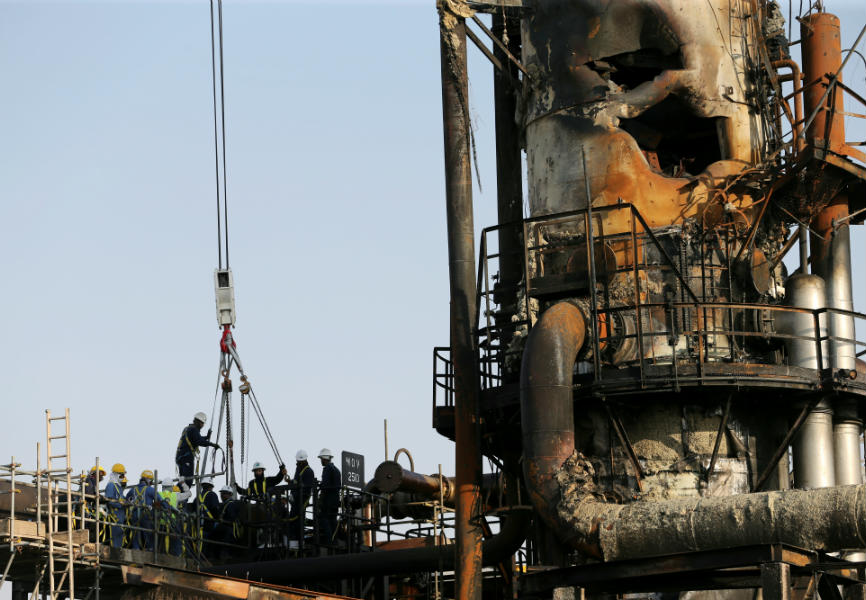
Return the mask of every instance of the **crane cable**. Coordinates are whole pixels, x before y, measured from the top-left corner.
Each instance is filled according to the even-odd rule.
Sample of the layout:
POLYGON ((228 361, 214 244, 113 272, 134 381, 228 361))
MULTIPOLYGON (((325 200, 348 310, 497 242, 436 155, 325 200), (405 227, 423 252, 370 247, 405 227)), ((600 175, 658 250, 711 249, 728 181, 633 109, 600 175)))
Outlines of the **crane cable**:
POLYGON ((224 75, 223 44, 222 0, 217 0, 217 15, 215 28, 214 0, 210 0, 210 20, 213 96, 216 200, 218 249, 218 265, 220 269, 229 269, 229 257, 227 203, 226 152, 224 75), (220 94, 218 106, 217 101, 217 36, 218 40, 220 94), (222 195, 220 191, 220 147, 222 156, 222 195), (225 252, 225 266, 223 266, 223 248, 225 252), (218 111, 220 115, 220 124, 218 128, 218 111))
MULTIPOLYGON (((218 252, 218 270, 229 270, 229 247, 227 193, 225 103, 222 0, 210 0, 210 19, 213 109, 218 252), (217 62, 219 62, 219 102, 217 96, 217 62)), ((242 383, 239 387, 241 394, 241 465, 247 457, 245 443, 249 443, 249 431, 250 415, 244 409, 244 402, 248 401, 262 428, 267 442, 278 461, 282 462, 276 443, 265 419, 260 405, 245 374, 230 331, 231 325, 225 324, 220 343, 221 355, 217 386, 211 415, 212 423, 221 386, 222 389, 219 420, 217 430, 217 440, 222 432, 223 414, 226 419, 226 451, 223 456, 223 464, 228 463, 229 476, 233 483, 234 477, 233 444, 230 402, 231 383, 228 377, 233 363, 240 374, 242 383)), ((207 448, 203 462, 207 463, 207 448)), ((211 461, 217 460, 215 451, 211 461)))

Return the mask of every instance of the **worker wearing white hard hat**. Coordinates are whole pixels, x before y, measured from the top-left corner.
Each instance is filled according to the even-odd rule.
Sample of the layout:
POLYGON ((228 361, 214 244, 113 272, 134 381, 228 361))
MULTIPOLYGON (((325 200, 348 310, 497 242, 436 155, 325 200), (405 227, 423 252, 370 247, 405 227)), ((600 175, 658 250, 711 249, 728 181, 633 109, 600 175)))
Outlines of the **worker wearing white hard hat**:
POLYGON ((332 462, 333 452, 327 448, 322 448, 318 455, 323 468, 321 478, 318 513, 317 518, 319 528, 320 544, 332 544, 336 533, 340 501, 340 491, 342 487, 341 474, 339 470, 332 462))
POLYGON ((192 486, 195 460, 199 453, 199 447, 209 447, 219 448, 218 444, 210 441, 211 429, 206 436, 202 436, 201 431, 207 421, 207 415, 201 411, 194 415, 192 423, 185 427, 178 442, 175 459, 180 477, 184 478, 188 486, 192 486))
POLYGON ((304 520, 304 515, 311 496, 316 484, 314 473, 308 463, 308 453, 302 449, 296 453, 296 470, 290 483, 292 500, 292 505, 289 517, 290 532, 295 540, 301 535, 301 525, 304 520))
MULTIPOLYGON (((239 545, 242 536, 241 515, 243 506, 242 502, 233 498, 233 489, 228 486, 223 486, 219 491, 222 502, 219 508, 218 523, 214 532, 213 539, 229 545, 239 545)), ((235 550, 229 546, 214 546, 215 558, 220 559, 232 558, 235 550)))
POLYGON ((260 461, 253 462, 252 470, 254 477, 249 482, 248 486, 244 488, 235 483, 235 487, 239 494, 253 501, 269 503, 270 499, 270 495, 274 487, 280 484, 284 479, 287 473, 286 469, 284 464, 279 465, 277 475, 265 477, 265 468, 264 463, 260 461))
MULTIPOLYGON (((213 491, 214 483, 212 477, 205 477, 201 479, 201 490, 193 504, 193 512, 201 517, 202 534, 205 540, 210 540, 214 539, 219 516, 220 502, 217 494, 213 491)), ((207 557, 212 559, 217 551, 212 544, 205 543, 203 547, 203 554, 207 557)))

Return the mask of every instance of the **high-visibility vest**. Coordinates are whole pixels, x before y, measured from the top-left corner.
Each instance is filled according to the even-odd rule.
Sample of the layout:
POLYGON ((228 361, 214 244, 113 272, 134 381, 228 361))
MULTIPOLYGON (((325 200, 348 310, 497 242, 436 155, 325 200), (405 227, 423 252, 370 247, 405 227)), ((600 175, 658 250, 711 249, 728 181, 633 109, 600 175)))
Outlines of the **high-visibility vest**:
POLYGON ((177 508, 177 492, 170 490, 163 490, 159 492, 160 497, 165 500, 167 504, 173 508, 177 508))

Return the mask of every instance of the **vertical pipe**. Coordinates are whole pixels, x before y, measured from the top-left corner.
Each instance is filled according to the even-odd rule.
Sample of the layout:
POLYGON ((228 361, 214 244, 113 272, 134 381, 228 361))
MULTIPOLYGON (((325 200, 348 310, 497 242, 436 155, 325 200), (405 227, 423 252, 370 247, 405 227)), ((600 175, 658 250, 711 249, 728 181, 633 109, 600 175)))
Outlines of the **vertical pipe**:
POLYGON ((473 212, 470 154, 470 136, 465 21, 440 4, 440 30, 445 172, 450 290, 450 331, 455 393, 455 439, 457 488, 456 527, 456 582, 455 597, 459 600, 481 600, 481 552, 482 532, 477 519, 480 505, 481 453, 479 432, 476 423, 478 391, 475 345, 472 333, 477 320, 476 309, 473 212))
MULTIPOLYGON (((829 402, 824 398, 807 417, 792 445, 795 487, 807 489, 835 486, 835 473, 833 439, 833 411, 829 402)), ((823 343, 817 341, 816 336, 825 336, 822 313, 817 316, 813 313, 787 313, 780 324, 785 332, 805 339, 792 339, 787 341, 788 358, 790 366, 820 370, 828 363, 823 343)), ((798 273, 789 277, 786 283, 786 293, 789 305, 800 308, 817 310, 825 307, 826 291, 824 281, 816 275, 798 273)))
MULTIPOLYGON (((846 219, 849 214, 848 196, 839 195, 818 213, 813 226, 812 253, 813 272, 822 276, 826 283, 827 306, 832 309, 853 310, 853 299, 850 246, 850 230, 846 219)), ((839 72, 842 62, 839 19, 835 15, 820 12, 812 15, 802 22, 803 69, 808 83, 839 72)), ((840 150, 845 144, 843 96, 836 87, 824 100, 825 85, 813 85, 804 91, 805 114, 817 113, 806 133, 807 140, 817 146, 822 141, 829 150, 840 150)), ((839 406, 841 413, 834 430, 834 476, 837 484, 861 483, 859 448, 859 439, 862 423, 858 422, 856 411, 852 415, 849 405, 839 406)), ((853 371, 857 368, 854 343, 840 340, 855 338, 854 320, 850 316, 830 313, 828 321, 830 340, 830 363, 833 370, 853 371)))
POLYGON ((809 233, 807 227, 800 225, 798 232, 799 254, 800 267, 799 272, 803 274, 807 274, 809 265, 809 233))
MULTIPOLYGON (((818 213, 813 226, 812 247, 813 272, 823 277, 827 285, 827 306, 834 309, 853 310, 853 298, 851 277, 850 234, 846 219, 849 213, 848 197, 840 194, 818 213)), ((808 82, 825 79, 825 75, 838 73, 842 63, 839 19, 834 14, 819 12, 811 15, 802 22, 801 32, 803 59, 803 71, 808 82)), ((807 114, 817 113, 806 132, 807 141, 816 146, 823 144, 830 150, 841 150, 845 144, 843 95, 834 88, 824 99, 825 85, 810 85, 804 92, 805 109, 807 114)), ((833 340, 829 346, 832 369, 855 370, 855 349, 852 343, 833 340)), ((829 323, 830 335, 835 338, 854 339, 854 324, 851 316, 831 315, 829 323)))
MULTIPOLYGON (((835 407, 834 430, 835 485, 858 485, 864 483, 864 475, 860 461, 860 438, 863 428, 863 422, 858 413, 856 402, 848 401, 837 401, 835 407)), ((866 553, 861 552, 846 552, 843 556, 846 560, 860 562, 866 560, 866 553)))
POLYGON ((829 149, 839 150, 845 145, 843 93, 837 93, 838 88, 833 90, 824 98, 826 88, 829 83, 825 76, 837 74, 842 64, 840 29, 840 22, 837 16, 824 12, 816 12, 801 20, 802 60, 803 72, 807 84, 803 91, 805 115, 815 115, 806 131, 807 142, 814 144, 816 140, 824 140, 829 149), (813 84, 816 80, 822 83, 813 84))
POLYGON ((833 435, 833 410, 827 400, 822 400, 807 417, 793 445, 794 481, 795 487, 803 489, 811 489, 836 486, 833 435))
POLYGON ((835 473, 836 485, 858 485, 864 483, 863 472, 860 466, 860 437, 864 423, 858 414, 856 403, 849 401, 837 401, 835 408, 834 437, 835 463, 835 473))
MULTIPOLYGON (((498 222, 500 226, 498 238, 499 265, 501 293, 495 299, 508 313, 517 309, 517 289, 523 273, 523 254, 522 231, 523 207, 521 151, 516 117, 517 109, 517 96, 506 74, 494 67, 495 147, 496 161, 498 222)), ((507 42, 507 49, 516 57, 520 58, 520 36, 519 21, 496 12, 492 18, 492 32, 507 42)), ((518 81, 519 71, 498 45, 494 44, 494 54, 511 75, 511 81, 518 81)), ((502 348, 506 350, 512 338, 512 331, 506 328, 510 322, 510 315, 506 314, 501 317, 503 324, 499 324, 502 348)))

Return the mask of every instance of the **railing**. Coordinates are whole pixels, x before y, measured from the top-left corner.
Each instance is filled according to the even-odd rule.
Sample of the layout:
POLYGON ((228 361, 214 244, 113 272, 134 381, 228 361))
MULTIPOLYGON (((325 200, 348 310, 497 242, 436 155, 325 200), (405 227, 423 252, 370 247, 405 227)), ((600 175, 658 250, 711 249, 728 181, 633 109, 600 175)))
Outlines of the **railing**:
MULTIPOLYGON (((706 364, 726 365, 741 378, 766 378, 766 374, 744 366, 748 365, 787 366, 776 351, 784 345, 799 342, 811 344, 815 358, 813 374, 803 376, 822 383, 827 378, 831 349, 846 344, 855 348, 857 357, 866 353, 865 341, 834 335, 832 322, 843 317, 861 325, 866 314, 830 308, 810 309, 775 304, 751 303, 735 295, 734 268, 742 253, 743 241, 751 239, 753 226, 745 233, 721 225, 709 236, 700 237, 700 253, 679 253, 668 233, 679 233, 678 229, 651 228, 637 209, 628 202, 527 219, 523 224, 523 279, 514 289, 500 285, 497 275, 500 257, 495 236, 509 224, 487 228, 481 234, 478 277, 478 368, 481 390, 501 386, 505 361, 511 359, 506 341, 529 332, 540 307, 559 298, 584 298, 589 332, 581 373, 590 374, 592 383, 603 381, 608 370, 637 366, 636 387, 643 387, 654 377, 663 377, 674 388, 687 381, 709 381, 703 372, 706 364), (785 318, 808 319, 814 326, 795 333, 773 326, 785 318), (648 281, 669 284, 670 292, 662 302, 658 290, 649 298, 648 281), (630 357, 612 358, 612 348, 635 345, 630 357), (509 295, 519 312, 510 314, 501 310, 509 295), (683 365, 695 367, 685 380, 679 371, 683 365), (759 323, 751 329, 743 324, 747 318, 759 323), (758 340, 771 351, 755 350, 758 340), (616 297, 612 296, 610 286, 616 277, 616 297), (663 376, 654 367, 668 365, 663 376)), ((448 348, 434 348, 433 407, 454 405, 453 372, 448 348)), ((520 347, 510 351, 519 359, 520 347)))

